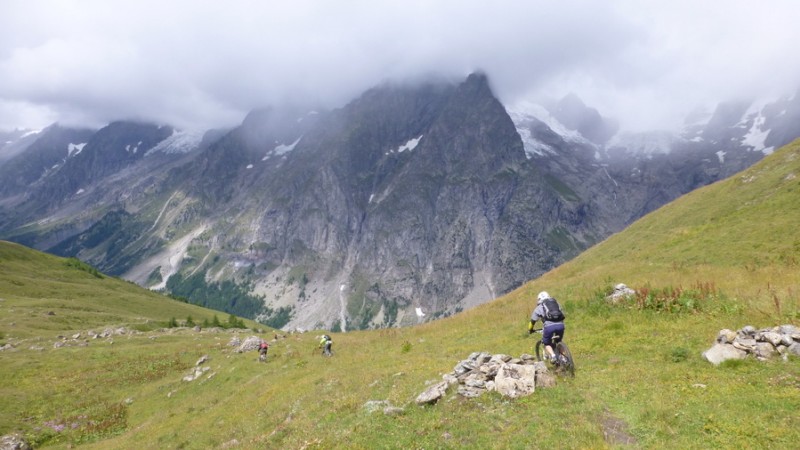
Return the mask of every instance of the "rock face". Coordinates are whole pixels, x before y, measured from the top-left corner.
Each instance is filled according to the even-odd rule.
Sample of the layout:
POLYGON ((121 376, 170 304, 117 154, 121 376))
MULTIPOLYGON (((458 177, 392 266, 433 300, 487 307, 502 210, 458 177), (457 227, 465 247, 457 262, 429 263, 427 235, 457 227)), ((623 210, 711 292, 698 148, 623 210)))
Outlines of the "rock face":
POLYGON ((516 398, 529 395, 535 392, 536 386, 543 387, 555 387, 555 377, 550 373, 543 362, 535 362, 533 356, 525 354, 517 358, 502 354, 492 354, 485 352, 474 352, 468 358, 457 363, 452 372, 443 375, 443 380, 429 387, 417 397, 416 403, 422 405, 435 403, 443 397, 451 386, 457 386, 457 393, 461 396, 467 398, 477 397, 488 391, 496 391, 505 397, 516 398))
POLYGON ((743 359, 749 356, 753 356, 759 360, 766 360, 780 354, 786 359, 789 355, 800 356, 800 329, 792 325, 782 325, 771 328, 767 328, 758 330, 751 326, 746 326, 735 332, 728 329, 720 330, 713 346, 701 355, 715 366, 729 359, 743 359))

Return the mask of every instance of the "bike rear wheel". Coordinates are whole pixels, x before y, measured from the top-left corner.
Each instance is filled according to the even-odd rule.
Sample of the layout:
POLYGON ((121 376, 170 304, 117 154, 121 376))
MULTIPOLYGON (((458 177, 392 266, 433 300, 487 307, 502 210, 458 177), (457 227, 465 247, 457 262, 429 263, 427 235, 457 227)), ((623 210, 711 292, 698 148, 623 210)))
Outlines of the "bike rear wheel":
POLYGON ((561 367, 573 378, 575 374, 575 368, 574 361, 572 357, 571 353, 567 346, 564 342, 557 343, 555 348, 556 352, 559 357, 561 367))
POLYGON ((541 340, 538 340, 535 346, 535 354, 537 361, 543 361, 543 356, 545 351, 544 348, 543 344, 541 340))

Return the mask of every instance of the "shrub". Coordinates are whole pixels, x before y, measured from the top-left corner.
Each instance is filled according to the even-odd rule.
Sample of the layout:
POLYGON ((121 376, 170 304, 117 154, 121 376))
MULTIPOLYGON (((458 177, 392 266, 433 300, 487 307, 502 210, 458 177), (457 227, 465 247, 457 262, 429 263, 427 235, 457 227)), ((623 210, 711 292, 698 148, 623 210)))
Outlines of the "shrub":
POLYGON ((401 346, 401 353, 408 353, 410 352, 412 348, 412 344, 407 340, 403 342, 401 346))
POLYGON ((676 347, 671 351, 670 358, 671 362, 681 362, 687 360, 689 355, 689 350, 683 347, 676 347))
POLYGON ((669 286, 659 289, 650 287, 649 285, 636 289, 636 293, 629 301, 635 307, 641 310, 647 309, 660 312, 679 313, 692 313, 702 311, 705 304, 710 300, 721 297, 714 284, 697 282, 687 290, 680 286, 676 287, 669 286))
POLYGON ((102 274, 95 268, 88 264, 74 257, 66 258, 66 266, 74 268, 86 272, 92 275, 97 278, 103 278, 102 274))

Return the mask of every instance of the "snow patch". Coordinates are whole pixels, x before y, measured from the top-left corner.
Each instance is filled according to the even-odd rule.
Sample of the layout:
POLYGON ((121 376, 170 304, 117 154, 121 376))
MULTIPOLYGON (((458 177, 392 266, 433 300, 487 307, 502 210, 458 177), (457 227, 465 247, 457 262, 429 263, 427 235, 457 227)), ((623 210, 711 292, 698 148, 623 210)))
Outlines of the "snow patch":
POLYGON ((765 123, 766 119, 760 112, 754 119, 752 126, 746 135, 742 139, 741 143, 743 145, 751 147, 752 151, 759 151, 765 154, 770 154, 775 149, 772 147, 765 147, 765 141, 771 131, 770 129, 764 130, 762 128, 765 123))
POLYGON ((41 133, 42 130, 40 129, 36 130, 32 130, 28 131, 21 135, 19 139, 34 135, 41 133))
POLYGON ((417 316, 420 317, 420 318, 425 316, 425 314, 420 307, 416 307, 415 310, 417 316))
POLYGON ((554 154, 557 152, 551 146, 537 139, 530 131, 530 127, 534 119, 543 123, 562 138, 566 141, 595 147, 597 146, 585 138, 577 131, 569 129, 549 113, 543 106, 526 101, 521 101, 505 108, 523 142, 526 156, 529 159, 535 156, 543 156, 547 154, 554 154))
POLYGON ((80 143, 78 144, 70 143, 67 148, 68 152, 68 157, 76 156, 76 155, 80 154, 84 147, 85 147, 86 143, 80 143))
POLYGON ((289 145, 283 144, 278 145, 274 148, 266 153, 266 154, 262 159, 263 162, 273 156, 282 156, 294 150, 297 145, 301 140, 302 136, 295 141, 289 145))
POLYGON ((146 152, 145 157, 156 152, 160 152, 166 154, 183 154, 188 153, 198 148, 202 140, 204 134, 204 130, 173 130, 171 135, 146 152))
POLYGON ((246 167, 246 169, 252 169, 254 167, 253 164, 248 164, 246 167))
POLYGON ((720 164, 724 164, 724 157, 726 154, 726 152, 719 150, 721 151, 717 151, 716 154, 720 163, 720 164))
POLYGON ((75 195, 79 195, 85 192, 86 191, 82 188, 81 188, 77 191, 76 191, 75 195))
POLYGON ((407 150, 410 151, 414 150, 416 148, 423 136, 423 135, 418 136, 420 137, 410 139, 406 143, 402 145, 397 149, 397 153, 401 153, 407 150))

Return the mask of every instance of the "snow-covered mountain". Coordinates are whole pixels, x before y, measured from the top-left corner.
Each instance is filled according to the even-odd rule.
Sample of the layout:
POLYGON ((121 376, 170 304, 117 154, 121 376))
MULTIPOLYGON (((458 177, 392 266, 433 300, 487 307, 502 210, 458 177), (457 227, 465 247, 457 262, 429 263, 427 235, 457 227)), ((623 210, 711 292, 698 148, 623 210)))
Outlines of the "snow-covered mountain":
POLYGON ((383 85, 370 90, 338 110, 326 111, 262 109, 251 112, 234 130, 182 131, 161 125, 117 121, 99 130, 73 130, 54 126, 35 134, 10 136, 15 153, 0 164, 0 237, 56 253, 82 258, 106 272, 222 310, 257 318, 282 327, 321 327, 345 329, 406 325, 443 316, 485 302, 560 264, 652 210, 689 191, 743 169, 800 134, 800 105, 796 96, 758 105, 740 102, 720 105, 711 115, 692 117, 683 132, 620 133, 615 123, 573 95, 547 106, 524 103, 503 106, 493 94, 485 75, 474 74, 457 84, 383 85))

